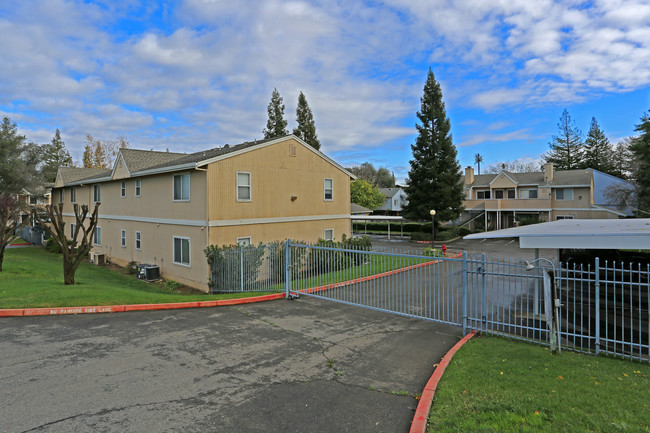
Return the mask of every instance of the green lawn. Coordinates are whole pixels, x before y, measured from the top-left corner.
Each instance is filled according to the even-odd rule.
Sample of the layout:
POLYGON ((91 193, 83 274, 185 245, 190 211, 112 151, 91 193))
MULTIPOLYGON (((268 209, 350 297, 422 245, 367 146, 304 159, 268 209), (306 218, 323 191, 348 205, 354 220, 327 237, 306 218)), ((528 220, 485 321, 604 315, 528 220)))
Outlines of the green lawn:
POLYGON ((62 255, 48 252, 38 247, 6 249, 3 266, 3 270, 0 274, 0 308, 62 307, 67 306, 117 305, 128 304, 182 302, 215 300, 254 296, 267 293, 254 293, 207 295, 190 295, 180 294, 164 288, 161 284, 144 282, 136 278, 116 271, 83 262, 77 270, 74 286, 66 286, 63 282, 62 255))
POLYGON ((546 347, 495 337, 482 337, 476 336, 458 351, 445 371, 435 396, 429 419, 429 432, 650 432, 650 364, 564 352, 560 355, 551 355, 546 347))

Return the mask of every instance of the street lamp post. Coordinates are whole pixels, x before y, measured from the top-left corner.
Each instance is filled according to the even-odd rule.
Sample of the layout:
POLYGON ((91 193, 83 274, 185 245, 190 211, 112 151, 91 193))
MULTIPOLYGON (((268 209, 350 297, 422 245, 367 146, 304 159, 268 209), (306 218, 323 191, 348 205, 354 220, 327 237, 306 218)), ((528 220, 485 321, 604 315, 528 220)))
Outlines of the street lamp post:
POLYGON ((430 210, 430 214, 432 218, 432 237, 431 246, 432 250, 434 249, 435 231, 435 219, 436 211, 434 210, 430 210))

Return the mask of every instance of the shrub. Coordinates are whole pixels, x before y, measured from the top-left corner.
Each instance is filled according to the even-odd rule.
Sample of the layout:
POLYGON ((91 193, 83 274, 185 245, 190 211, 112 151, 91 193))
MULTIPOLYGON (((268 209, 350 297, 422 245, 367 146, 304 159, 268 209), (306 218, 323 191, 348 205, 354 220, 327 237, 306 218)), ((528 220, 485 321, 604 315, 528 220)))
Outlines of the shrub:
POLYGON ((429 247, 430 248, 425 248, 422 253, 422 255, 426 256, 435 257, 443 257, 443 254, 441 250, 439 249, 433 249, 429 247))
POLYGON ((458 230, 458 235, 461 236, 465 236, 471 234, 472 232, 469 228, 465 227, 459 227, 458 230))
POLYGON ((49 251, 53 253, 61 253, 62 251, 59 245, 52 236, 47 241, 45 245, 45 248, 49 251))
POLYGON ((165 289, 172 291, 180 289, 182 286, 182 284, 178 282, 171 280, 167 280, 164 284, 165 289))
POLYGON ((416 241, 429 241, 430 243, 432 236, 430 232, 425 232, 427 233, 421 232, 413 232, 415 233, 411 233, 411 240, 416 241))
POLYGON ((238 292, 258 279, 260 268, 263 260, 264 250, 262 243, 257 247, 250 245, 246 246, 236 245, 224 246, 220 247, 213 245, 207 247, 204 251, 211 269, 210 278, 208 285, 212 293, 227 293, 238 292))
POLYGON ((131 261, 127 264, 126 269, 128 274, 131 275, 136 275, 137 273, 137 262, 133 261, 131 261))
MULTIPOLYGON (((271 273, 270 278, 272 282, 277 283, 286 282, 286 240, 284 241, 278 241, 268 244, 269 250, 269 257, 271 273)), ((292 278, 295 278, 304 268, 306 260, 307 249, 305 248, 291 249, 291 266, 292 278)), ((296 241, 292 241, 293 244, 307 245, 307 243, 296 241)))

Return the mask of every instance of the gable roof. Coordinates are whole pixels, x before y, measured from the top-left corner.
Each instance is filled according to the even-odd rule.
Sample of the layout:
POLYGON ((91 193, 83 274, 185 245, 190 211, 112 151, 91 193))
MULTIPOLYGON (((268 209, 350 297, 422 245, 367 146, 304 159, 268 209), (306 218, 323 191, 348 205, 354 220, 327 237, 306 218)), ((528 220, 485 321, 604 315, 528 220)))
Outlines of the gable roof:
MULTIPOLYGON (((293 139, 311 151, 315 153, 345 173, 353 179, 357 178, 339 164, 294 135, 288 135, 283 137, 246 142, 231 146, 227 144, 223 146, 189 154, 132 149, 120 149, 118 156, 124 163, 131 177, 182 170, 192 169, 212 163, 224 158, 237 155, 246 152, 284 141, 288 139, 293 139)), ((114 173, 114 169, 103 170, 97 169, 67 167, 61 167, 56 177, 61 176, 62 185, 67 185, 110 180, 114 173)))
POLYGON ((392 197, 399 192, 399 191, 403 189, 399 187, 396 187, 392 188, 379 188, 379 191, 387 197, 392 197))
MULTIPOLYGON (((544 172, 515 173, 503 171, 495 174, 474 175, 474 183, 467 185, 474 188, 479 187, 489 188, 491 183, 499 176, 503 174, 510 178, 514 182, 520 186, 531 185, 536 185, 544 187, 557 187, 569 185, 575 186, 580 185, 590 186, 592 177, 592 169, 585 169, 581 170, 555 170, 553 181, 549 182, 544 181, 544 172)), ((460 181, 464 182, 464 179, 460 181)))

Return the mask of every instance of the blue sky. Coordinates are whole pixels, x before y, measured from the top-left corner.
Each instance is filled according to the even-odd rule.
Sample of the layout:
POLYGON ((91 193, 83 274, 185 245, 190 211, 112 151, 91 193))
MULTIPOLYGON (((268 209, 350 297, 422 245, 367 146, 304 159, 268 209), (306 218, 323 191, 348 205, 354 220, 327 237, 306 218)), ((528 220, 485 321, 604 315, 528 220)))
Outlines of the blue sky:
POLYGON ((390 168, 401 181, 408 172, 419 100, 429 66, 441 84, 461 166, 472 165, 475 153, 483 154, 485 164, 514 160, 533 161, 546 151, 565 107, 585 134, 593 115, 613 143, 634 133, 635 124, 650 107, 650 4, 648 0, 557 1, 535 0, 387 0, 382 2, 334 0, 312 1, 254 1, 186 0, 153 2, 109 1, 24 0, 0 4, 0 36, 3 43, 3 63, 0 69, 0 114, 10 116, 29 139, 41 143, 50 141, 57 127, 75 160, 80 160, 86 134, 105 140, 126 136, 133 148, 189 152, 261 138, 267 115, 266 110, 273 88, 277 88, 284 99, 290 130, 295 126, 295 108, 299 92, 303 90, 312 109, 323 151, 347 167, 367 161, 390 168))

